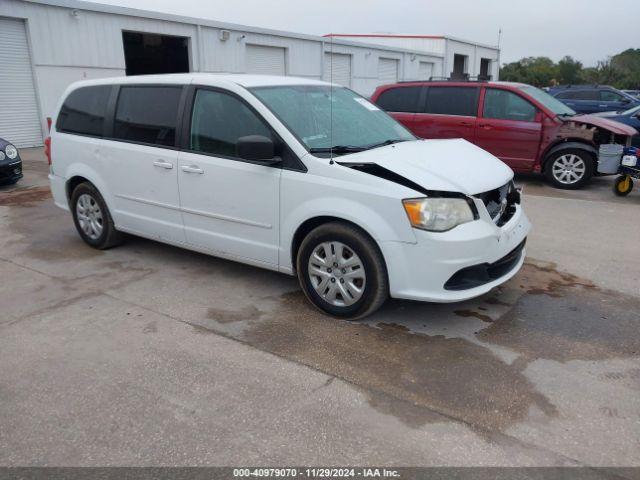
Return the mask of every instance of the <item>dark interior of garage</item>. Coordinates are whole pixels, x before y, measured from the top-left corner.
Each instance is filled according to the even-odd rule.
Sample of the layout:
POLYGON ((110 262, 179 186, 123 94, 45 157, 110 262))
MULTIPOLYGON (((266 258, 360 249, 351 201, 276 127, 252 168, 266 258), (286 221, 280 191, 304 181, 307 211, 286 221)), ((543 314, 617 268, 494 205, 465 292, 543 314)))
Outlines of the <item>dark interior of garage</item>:
POLYGON ((183 37, 134 32, 123 32, 123 40, 126 69, 126 75, 135 75, 189 72, 188 38, 183 37))

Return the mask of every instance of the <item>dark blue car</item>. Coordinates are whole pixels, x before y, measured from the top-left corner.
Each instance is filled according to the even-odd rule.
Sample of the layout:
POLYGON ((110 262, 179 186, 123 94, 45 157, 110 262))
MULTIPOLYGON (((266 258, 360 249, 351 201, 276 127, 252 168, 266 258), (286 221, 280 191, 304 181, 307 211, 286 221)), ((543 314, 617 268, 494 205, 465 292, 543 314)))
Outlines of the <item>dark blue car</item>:
POLYGON ((0 138, 0 185, 13 184, 23 177, 22 168, 22 162, 17 148, 10 143, 0 138))
MULTIPOLYGON (((616 111, 599 113, 595 116, 605 117, 630 126, 640 132, 640 106, 637 106, 624 111, 616 111)), ((632 137, 632 145, 635 147, 640 147, 640 135, 636 135, 632 137)))
POLYGON ((574 110, 579 113, 587 114, 603 112, 626 110, 636 106, 640 106, 640 99, 609 86, 597 85, 568 85, 564 86, 552 87, 548 90, 550 94, 574 110))

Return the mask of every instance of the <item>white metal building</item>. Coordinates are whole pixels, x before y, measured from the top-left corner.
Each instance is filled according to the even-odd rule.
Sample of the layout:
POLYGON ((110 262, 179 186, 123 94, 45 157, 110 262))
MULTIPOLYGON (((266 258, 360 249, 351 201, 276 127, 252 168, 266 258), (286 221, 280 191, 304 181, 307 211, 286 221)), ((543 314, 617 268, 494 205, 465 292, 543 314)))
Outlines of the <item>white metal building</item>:
POLYGON ((339 40, 354 40, 396 48, 422 52, 423 56, 428 55, 428 59, 421 58, 419 62, 419 78, 427 78, 434 76, 451 78, 478 77, 485 77, 492 80, 497 80, 499 72, 499 57, 500 53, 498 47, 478 43, 446 36, 420 35, 368 34, 328 34, 327 37, 339 40))
MULTIPOLYGON (((329 80, 349 87, 368 97, 378 85, 403 80, 426 79, 432 76, 442 76, 452 64, 447 57, 450 48, 426 50, 418 45, 384 45, 370 37, 360 39, 321 37, 252 27, 74 0, 0 0, 0 104, 4 111, 0 119, 0 136, 22 147, 41 145, 46 131, 46 117, 51 116, 64 89, 75 80, 126 75, 195 71, 206 72, 257 73, 296 76, 329 80)), ((462 41, 464 48, 478 49, 486 48, 462 41)), ((447 45, 452 45, 453 39, 446 39, 447 45)), ((475 56, 469 65, 477 63, 475 56)))

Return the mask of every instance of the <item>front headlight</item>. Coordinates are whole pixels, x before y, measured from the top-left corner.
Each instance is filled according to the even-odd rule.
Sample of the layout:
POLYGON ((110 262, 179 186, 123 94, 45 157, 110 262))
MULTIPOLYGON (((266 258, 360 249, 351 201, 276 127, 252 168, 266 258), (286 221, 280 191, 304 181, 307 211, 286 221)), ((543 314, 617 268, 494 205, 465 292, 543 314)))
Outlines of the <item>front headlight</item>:
POLYGON ((18 154, 18 153, 17 149, 12 145, 10 144, 5 147, 5 152, 7 157, 12 160, 16 158, 18 154))
POLYGON ((406 212, 413 227, 430 231, 441 232, 449 230, 458 225, 469 222, 474 221, 474 214, 467 200, 463 198, 453 198, 439 197, 437 198, 427 198, 409 199, 403 200, 403 205, 406 212))

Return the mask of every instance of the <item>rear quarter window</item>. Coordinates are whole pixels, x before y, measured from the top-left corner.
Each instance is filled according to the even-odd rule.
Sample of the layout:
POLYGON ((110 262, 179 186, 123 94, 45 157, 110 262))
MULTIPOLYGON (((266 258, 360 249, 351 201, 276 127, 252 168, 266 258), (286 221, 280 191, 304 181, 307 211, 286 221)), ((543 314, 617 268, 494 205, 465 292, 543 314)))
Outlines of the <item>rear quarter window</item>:
POLYGON ((111 84, 96 86, 82 87, 75 90, 70 93, 64 102, 57 119, 56 129, 60 132, 102 137, 103 136, 107 106, 112 88, 111 84))
POLYGON ((410 87, 399 87, 393 88, 383 91, 377 99, 376 104, 384 110, 390 112, 401 112, 414 113, 420 111, 420 106, 419 104, 422 87, 418 86, 412 86, 410 87))
POLYGON ((127 141, 162 146, 175 146, 179 104, 182 91, 182 86, 123 86, 120 90, 116 109, 114 125, 114 138, 127 141))
POLYGON ((434 86, 428 88, 425 113, 446 115, 469 116, 477 116, 478 95, 479 89, 476 87, 450 87, 444 86, 442 87, 434 86))

